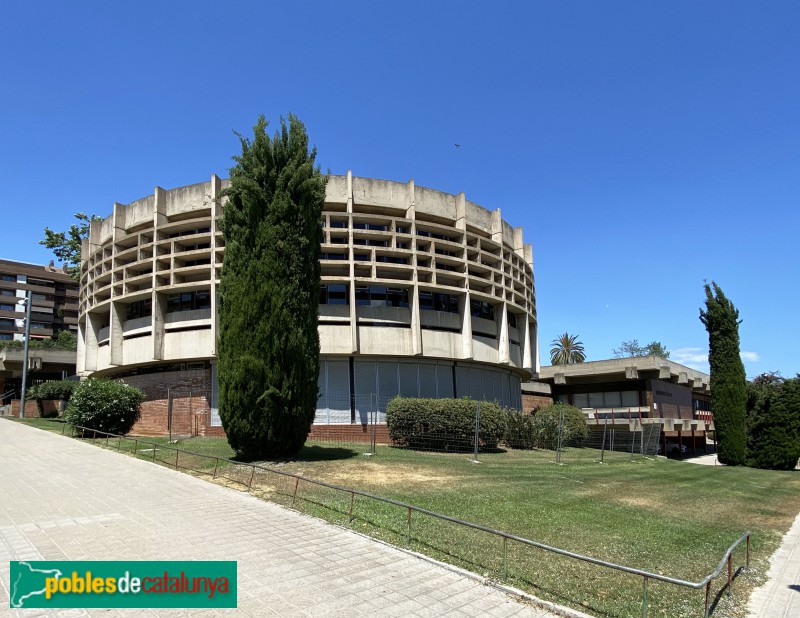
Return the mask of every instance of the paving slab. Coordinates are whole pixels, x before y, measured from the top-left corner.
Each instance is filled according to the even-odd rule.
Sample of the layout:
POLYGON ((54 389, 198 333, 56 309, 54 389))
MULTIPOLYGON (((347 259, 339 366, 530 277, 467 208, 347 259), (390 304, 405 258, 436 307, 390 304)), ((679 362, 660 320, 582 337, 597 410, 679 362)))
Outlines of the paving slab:
POLYGON ((510 616, 548 618, 561 614, 539 608, 455 570, 439 565, 336 526, 183 473, 11 421, 0 420, 0 616, 221 616, 348 617, 371 616, 510 616), (236 560, 238 564, 238 610, 180 610, 168 609, 15 610, 9 608, 9 560, 236 560))
POLYGON ((750 618, 797 618, 800 614, 800 513, 784 537, 780 546, 770 559, 770 567, 767 574, 767 583, 752 592, 748 607, 750 618))

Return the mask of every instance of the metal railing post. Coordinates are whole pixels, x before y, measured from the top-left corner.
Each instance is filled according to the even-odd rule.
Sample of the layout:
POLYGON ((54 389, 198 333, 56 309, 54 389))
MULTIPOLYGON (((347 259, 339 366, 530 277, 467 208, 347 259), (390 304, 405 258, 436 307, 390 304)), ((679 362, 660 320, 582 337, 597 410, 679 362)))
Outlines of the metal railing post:
POLYGON ((748 534, 746 540, 746 570, 748 570, 749 572, 750 556, 750 534, 748 534))
POLYGON ((299 482, 300 478, 298 476, 296 479, 293 495, 292 497, 292 501, 291 505, 294 506, 298 489, 299 482))
POLYGON ((156 456, 156 445, 154 442, 153 449, 152 461, 155 462, 156 456))
POLYGON ((178 467, 178 461, 180 450, 178 449, 176 449, 175 468, 177 471, 178 467))
POLYGON ((561 408, 559 415, 559 423, 557 435, 557 442, 556 446, 557 452, 556 459, 556 463, 559 464, 561 463, 561 454, 563 435, 563 426, 564 412, 561 408))
POLYGON ((604 455, 606 440, 606 436, 608 421, 608 416, 606 416, 604 425, 604 429, 603 433, 601 451, 601 458, 600 463, 604 463, 604 455))
POLYGON ((412 511, 411 507, 407 507, 407 544, 411 547, 411 527, 412 511))
POLYGON ((508 566, 507 545, 508 539, 505 535, 503 538, 503 581, 507 581, 508 577, 508 566))
POLYGON ((474 454, 473 463, 478 463, 479 440, 480 420, 480 401, 478 401, 476 405, 475 425, 474 442, 474 454))
POLYGON ((728 576, 728 581, 727 596, 730 597, 732 596, 732 552, 728 554, 727 566, 728 576))
POLYGON ((213 474, 212 479, 214 479, 216 478, 219 460, 218 456, 216 459, 215 457, 215 465, 213 474))
POLYGON ((709 581, 705 587, 705 603, 704 618, 709 618, 709 606, 710 594, 711 582, 709 581))
POLYGON ((351 490, 351 496, 348 514, 349 522, 352 522, 353 518, 353 514, 352 516, 354 502, 355 492, 351 490))
POLYGON ((248 490, 250 490, 251 489, 255 471, 255 466, 251 466, 251 476, 248 485, 248 490))
POLYGON ((647 590, 648 578, 645 574, 643 577, 643 585, 642 608, 642 618, 647 618, 648 608, 648 592, 647 590))

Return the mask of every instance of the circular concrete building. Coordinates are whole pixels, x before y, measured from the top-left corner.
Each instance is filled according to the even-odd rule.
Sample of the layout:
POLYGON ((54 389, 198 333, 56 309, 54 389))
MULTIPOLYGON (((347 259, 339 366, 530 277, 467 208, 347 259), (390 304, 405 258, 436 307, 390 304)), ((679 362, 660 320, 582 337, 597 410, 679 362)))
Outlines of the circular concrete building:
MULTIPOLYGON (((535 300, 531 245, 523 245, 522 230, 503 221, 498 210, 490 211, 467 200, 464 194, 453 195, 405 183, 348 176, 330 176, 322 219, 320 332, 321 354, 317 423, 358 423, 374 412, 382 413, 386 401, 394 395, 421 397, 473 397, 521 408, 520 383, 538 368, 535 300)), ((157 400, 154 390, 193 391, 188 406, 208 411, 207 427, 217 426, 216 387, 217 288, 225 252, 220 222, 225 201, 218 196, 228 183, 213 175, 211 181, 170 190, 156 188, 154 194, 126 205, 115 203, 112 215, 93 224, 82 251, 78 361, 79 375, 121 378, 145 389, 151 402, 157 400)), ((155 432, 158 421, 145 403, 143 420, 152 415, 155 432)))

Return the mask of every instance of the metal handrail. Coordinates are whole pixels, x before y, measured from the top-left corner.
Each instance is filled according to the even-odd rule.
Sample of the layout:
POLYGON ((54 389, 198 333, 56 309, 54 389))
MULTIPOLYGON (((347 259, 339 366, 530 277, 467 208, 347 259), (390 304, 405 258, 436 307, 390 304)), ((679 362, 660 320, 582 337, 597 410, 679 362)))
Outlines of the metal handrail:
MULTIPOLYGON (((138 451, 138 443, 148 444, 153 447, 153 461, 155 461, 156 449, 161 448, 176 451, 176 470, 178 466, 178 453, 185 453, 193 456, 216 460, 213 475, 216 479, 218 467, 220 462, 241 466, 248 466, 253 469, 248 483, 232 480, 251 489, 254 474, 257 469, 296 480, 292 500, 292 506, 296 498, 300 481, 351 494, 349 517, 351 521, 354 496, 360 496, 406 509, 408 514, 407 525, 407 537, 409 544, 411 539, 411 513, 415 512, 491 534, 503 538, 503 551, 504 581, 507 577, 507 541, 514 541, 553 553, 600 566, 643 577, 642 616, 646 618, 648 610, 648 580, 656 580, 693 589, 705 588, 705 601, 704 618, 708 618, 711 582, 719 576, 726 565, 728 570, 727 595, 730 596, 733 576, 732 553, 742 542, 746 542, 746 562, 745 571, 749 569, 751 532, 747 531, 728 548, 716 569, 699 582, 692 582, 610 562, 544 544, 506 532, 464 520, 400 501, 370 493, 365 491, 332 484, 259 464, 244 463, 212 455, 197 453, 169 445, 160 445, 156 443, 84 427, 72 425, 72 438, 76 428, 85 434, 91 431, 96 439, 98 433, 106 436, 106 445, 110 437, 119 439, 117 450, 119 451, 122 439, 135 441, 138 451)), ((65 434, 66 422, 61 434, 65 434)))

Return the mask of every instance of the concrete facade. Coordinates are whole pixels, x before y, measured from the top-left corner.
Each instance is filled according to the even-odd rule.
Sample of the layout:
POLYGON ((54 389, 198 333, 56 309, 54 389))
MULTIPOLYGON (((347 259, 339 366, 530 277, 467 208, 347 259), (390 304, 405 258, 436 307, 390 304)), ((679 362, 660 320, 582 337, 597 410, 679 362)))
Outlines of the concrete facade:
POLYGON ((646 356, 595 361, 566 365, 543 366, 536 380, 522 385, 523 397, 528 402, 533 395, 542 396, 542 387, 549 388, 552 400, 567 403, 583 410, 590 427, 601 427, 608 421, 639 431, 644 424, 657 422, 662 425, 662 452, 669 453, 669 444, 679 451, 681 444, 694 454, 700 449, 706 450, 706 434, 714 429, 710 408, 711 395, 709 375, 669 360, 654 356, 646 356))
MULTIPOLYGON (((405 183, 355 177, 349 174, 329 177, 322 220, 324 239, 320 252, 322 296, 319 312, 321 363, 318 423, 356 423, 372 411, 382 412, 384 401, 395 395, 447 397, 471 396, 521 408, 520 383, 538 370, 537 326, 531 245, 524 245, 522 230, 503 221, 499 210, 490 211, 459 196, 405 183)), ((153 194, 127 205, 115 204, 111 216, 93 223, 82 253, 78 357, 78 374, 123 377, 152 372, 167 364, 170 370, 207 370, 210 408, 214 409, 217 324, 217 289, 225 253, 220 224, 224 203, 221 193, 229 183, 213 175, 210 181, 167 191, 157 187, 153 194)))

